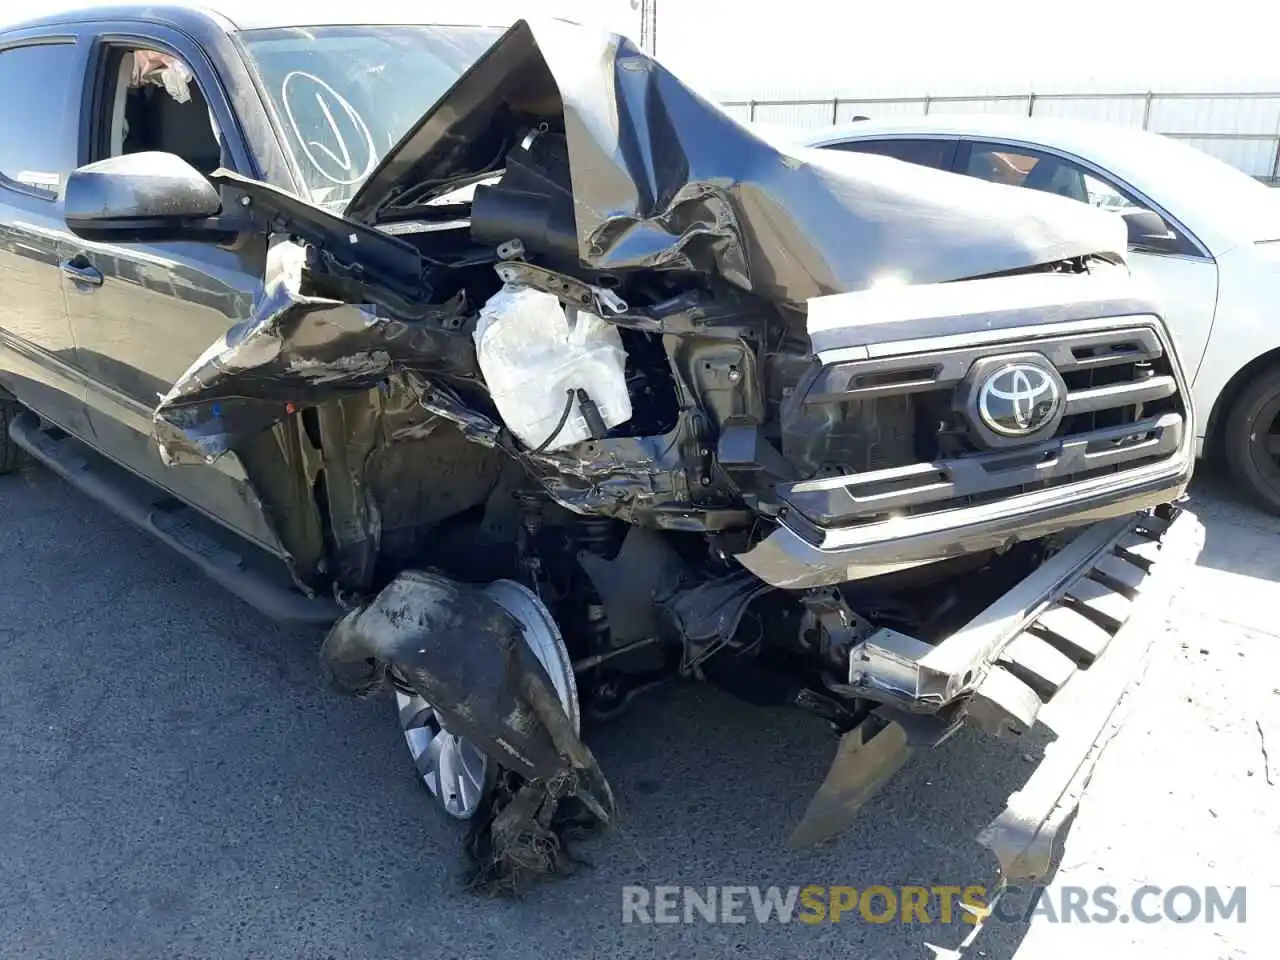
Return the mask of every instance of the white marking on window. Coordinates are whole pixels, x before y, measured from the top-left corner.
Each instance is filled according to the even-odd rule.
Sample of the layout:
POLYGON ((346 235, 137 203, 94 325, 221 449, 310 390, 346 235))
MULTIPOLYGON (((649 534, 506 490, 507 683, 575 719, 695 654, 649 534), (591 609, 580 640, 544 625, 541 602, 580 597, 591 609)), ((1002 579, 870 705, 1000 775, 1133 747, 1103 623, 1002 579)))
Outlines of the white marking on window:
POLYGON ((355 108, 340 94, 322 79, 302 71, 291 71, 281 83, 281 99, 289 124, 307 160, 320 176, 339 187, 359 183, 371 172, 377 161, 376 145, 372 133, 355 108), (334 147, 315 139, 306 139, 297 121, 294 109, 298 97, 304 97, 311 94, 324 117, 334 142, 334 147), (346 133, 353 136, 356 153, 353 157, 352 146, 342 127, 348 127, 346 133), (360 149, 365 153, 364 163, 357 163, 360 149))

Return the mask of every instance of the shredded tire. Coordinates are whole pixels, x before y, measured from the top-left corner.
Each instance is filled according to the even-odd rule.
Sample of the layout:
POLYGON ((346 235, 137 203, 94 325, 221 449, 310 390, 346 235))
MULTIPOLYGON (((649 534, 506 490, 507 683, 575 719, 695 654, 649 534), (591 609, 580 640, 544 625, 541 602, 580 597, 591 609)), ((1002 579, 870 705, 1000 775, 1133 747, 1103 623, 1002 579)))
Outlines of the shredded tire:
POLYGON ((568 794, 568 785, 531 780, 520 783, 518 778, 508 774, 512 782, 501 784, 487 798, 483 809, 472 822, 464 847, 471 867, 465 882, 467 891, 493 897, 519 897, 537 883, 550 877, 569 875, 589 863, 573 854, 572 843, 600 832, 605 825, 568 794))
POLYGON ((542 670, 530 667, 538 662, 505 614, 498 618, 475 598, 468 620, 468 588, 418 571, 400 584, 400 593, 389 586, 371 606, 350 613, 333 626, 319 653, 323 675, 327 685, 348 696, 371 698, 391 686, 408 689, 429 702, 446 702, 462 712, 482 735, 492 737, 522 764, 519 771, 507 766, 472 818, 464 847, 468 862, 465 884, 468 891, 493 896, 518 896, 542 880, 571 873, 584 862, 574 856, 569 846, 576 840, 607 829, 616 819, 614 792, 542 670), (469 655, 473 679, 460 673, 458 659, 469 655), (480 691, 469 683, 490 684, 480 691))

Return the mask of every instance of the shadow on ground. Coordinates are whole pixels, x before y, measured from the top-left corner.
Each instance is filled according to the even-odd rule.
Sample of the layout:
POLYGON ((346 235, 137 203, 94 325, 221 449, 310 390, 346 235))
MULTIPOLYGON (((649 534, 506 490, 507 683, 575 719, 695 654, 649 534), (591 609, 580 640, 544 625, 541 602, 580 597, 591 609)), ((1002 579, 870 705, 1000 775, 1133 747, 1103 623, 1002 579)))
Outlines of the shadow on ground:
POLYGON ((1280 518, 1266 513, 1244 500, 1223 470, 1213 464, 1201 464, 1190 492, 1191 507, 1205 525, 1205 543, 1197 564, 1196 585, 1205 611, 1227 623, 1253 630, 1276 632, 1278 623, 1276 611, 1280 610, 1280 518))
MULTIPOLYGON (((0 652, 0 851, 0 955, 17 957, 406 957, 410 956, 811 957, 829 952, 887 960, 928 956, 924 942, 955 948, 971 928, 868 923, 855 915, 838 924, 623 926, 621 900, 623 885, 993 885, 995 863, 973 838, 1028 776, 1041 747, 998 743, 963 734, 936 751, 920 754, 870 803, 855 826, 835 842, 797 854, 785 851, 785 838, 824 773, 835 743, 820 723, 794 713, 746 707, 711 689, 685 686, 658 691, 588 737, 619 794, 620 829, 583 850, 594 865, 539 888, 519 902, 488 902, 460 892, 461 828, 434 809, 411 775, 389 702, 351 702, 321 688, 316 634, 279 629, 205 581, 171 554, 40 470, 0 480, 8 547, 0 557, 0 652)), ((1009 958, 1026 932, 1022 924, 988 924, 980 943, 986 957, 1009 958)))
POLYGON ((1207 523, 1205 548, 1198 563, 1202 567, 1264 580, 1280 580, 1280 518, 1267 513, 1255 506, 1239 493, 1234 483, 1222 468, 1212 463, 1200 466, 1189 494, 1192 508, 1207 523))

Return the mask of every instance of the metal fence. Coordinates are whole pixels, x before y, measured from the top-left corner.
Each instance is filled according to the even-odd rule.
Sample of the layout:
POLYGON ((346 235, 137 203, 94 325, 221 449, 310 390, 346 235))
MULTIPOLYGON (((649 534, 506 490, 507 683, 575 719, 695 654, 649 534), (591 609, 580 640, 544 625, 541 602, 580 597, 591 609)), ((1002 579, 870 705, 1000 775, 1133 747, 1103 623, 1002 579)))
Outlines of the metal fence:
POLYGON ((1187 142, 1265 181, 1280 183, 1280 92, 1245 92, 1165 93, 1149 91, 1130 93, 1072 93, 921 96, 869 98, 837 97, 822 99, 759 99, 722 101, 723 106, 739 120, 815 128, 852 121, 857 115, 874 117, 950 113, 994 112, 1110 121, 1135 126, 1187 142))

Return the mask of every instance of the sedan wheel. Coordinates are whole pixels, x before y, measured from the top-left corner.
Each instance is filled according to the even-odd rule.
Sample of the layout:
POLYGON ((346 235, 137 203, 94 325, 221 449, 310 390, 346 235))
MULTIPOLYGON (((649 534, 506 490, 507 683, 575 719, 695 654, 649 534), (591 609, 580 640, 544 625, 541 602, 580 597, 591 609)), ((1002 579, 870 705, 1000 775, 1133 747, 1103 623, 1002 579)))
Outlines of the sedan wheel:
POLYGON ((1235 403, 1226 423, 1224 441, 1227 461, 1235 477, 1252 499, 1269 512, 1280 514, 1280 368, 1273 368, 1264 372, 1252 381, 1235 403))
MULTIPOLYGON (((478 811, 497 778, 497 766, 472 742, 448 730, 446 723, 424 698, 396 690, 397 708, 407 746, 419 776, 428 790, 451 816, 464 820, 471 819, 478 811)), ((524 638, 546 671, 575 732, 579 730, 580 718, 576 684, 569 655, 554 619, 536 595, 519 583, 500 579, 488 585, 484 591, 522 625, 524 638)))

